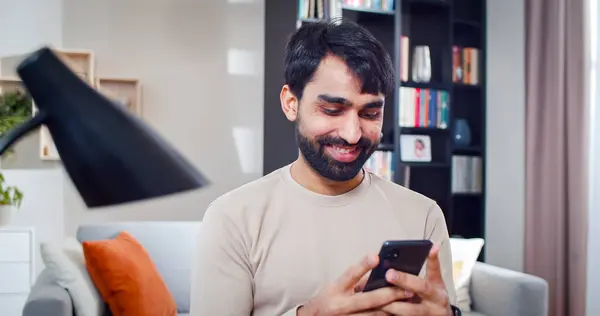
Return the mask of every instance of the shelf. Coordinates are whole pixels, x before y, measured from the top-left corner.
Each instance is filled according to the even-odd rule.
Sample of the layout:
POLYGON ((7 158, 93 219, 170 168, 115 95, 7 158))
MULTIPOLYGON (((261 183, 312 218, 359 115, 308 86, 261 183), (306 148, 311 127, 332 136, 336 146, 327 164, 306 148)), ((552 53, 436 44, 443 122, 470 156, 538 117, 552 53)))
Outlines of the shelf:
POLYGON ((61 60, 75 73, 87 82, 92 86, 94 85, 95 68, 94 55, 92 51, 84 50, 71 50, 55 49, 54 51, 61 60))
POLYGON ((23 90, 25 89, 20 79, 15 77, 0 77, 0 93, 17 90, 23 90))
POLYGON ((475 90, 480 90, 481 86, 482 85, 468 84, 457 82, 456 82, 452 84, 452 86, 454 89, 475 90))
POLYGON ((441 90, 446 91, 450 90, 451 85, 449 84, 430 82, 426 83, 422 83, 418 82, 409 81, 407 82, 401 82, 401 87, 406 87, 424 89, 441 90))
POLYGON ((395 11, 391 11, 371 8, 354 6, 342 5, 342 10, 367 13, 373 14, 388 15, 395 15, 395 11))
POLYGON ((457 20, 454 20, 454 25, 456 26, 463 27, 478 28, 482 25, 479 22, 475 21, 459 19, 455 19, 457 20))
POLYGON ((450 164, 441 162, 401 162, 401 165, 404 166, 412 168, 414 167, 417 168, 450 168, 451 166, 450 164))
POLYGON ((401 131, 401 134, 425 134, 444 133, 449 133, 450 129, 437 128, 423 127, 400 127, 401 131))
POLYGON ((481 147, 477 146, 455 146, 453 149, 453 154, 462 155, 481 155, 482 149, 481 151, 481 147))
POLYGON ((138 115, 142 116, 142 101, 141 84, 138 79, 128 78, 101 78, 96 79, 96 89, 106 96, 119 104, 123 105, 132 112, 138 115))
POLYGON ((406 3, 410 5, 430 5, 437 6, 446 7, 450 4, 448 0, 406 0, 401 2, 406 3))
POLYGON ((456 198, 479 198, 483 196, 481 192, 455 192, 457 193, 452 193, 452 196, 456 198))

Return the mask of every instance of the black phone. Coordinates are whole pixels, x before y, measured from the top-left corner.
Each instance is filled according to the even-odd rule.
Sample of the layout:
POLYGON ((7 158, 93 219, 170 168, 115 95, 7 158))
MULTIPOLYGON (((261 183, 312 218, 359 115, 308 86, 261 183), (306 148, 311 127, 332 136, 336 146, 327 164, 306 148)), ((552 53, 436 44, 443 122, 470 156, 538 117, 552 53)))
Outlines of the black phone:
POLYGON ((392 269, 414 275, 418 275, 426 261, 433 244, 430 240, 390 240, 384 242, 379 253, 379 264, 371 272, 363 291, 366 292, 392 285, 385 278, 386 272, 390 269, 392 269))

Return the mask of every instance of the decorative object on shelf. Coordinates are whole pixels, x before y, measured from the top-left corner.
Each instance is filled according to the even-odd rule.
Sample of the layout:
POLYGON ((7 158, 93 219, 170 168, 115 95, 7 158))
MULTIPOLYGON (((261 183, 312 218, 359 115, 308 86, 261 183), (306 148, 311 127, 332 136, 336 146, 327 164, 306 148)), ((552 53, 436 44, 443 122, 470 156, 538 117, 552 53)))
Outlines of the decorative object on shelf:
POLYGON ((431 138, 427 135, 400 135, 401 157, 402 162, 431 162, 432 158, 431 147, 431 138))
POLYGON ((141 84, 138 79, 128 78, 97 78, 95 86, 102 94, 113 100, 117 103, 122 105, 134 113, 141 116, 142 114, 142 101, 141 84))
POLYGON ((432 69, 430 51, 429 46, 425 46, 421 45, 414 48, 413 59, 412 80, 415 82, 428 83, 431 79, 431 73, 432 69))
MULTIPOLYGON (((1 136, 14 127, 21 124, 32 116, 32 98, 21 89, 17 89, 5 92, 0 94, 0 136, 1 136)), ((15 152, 11 149, 4 154, 11 154, 15 152)))
POLYGON ((23 197, 23 193, 15 186, 10 186, 6 184, 4 176, 0 171, 0 226, 5 226, 9 224, 12 220, 12 216, 16 209, 19 209, 21 205, 23 197))
POLYGON ((468 123, 466 119, 456 119, 454 125, 454 134, 453 136, 455 146, 469 146, 471 143, 471 131, 468 123))

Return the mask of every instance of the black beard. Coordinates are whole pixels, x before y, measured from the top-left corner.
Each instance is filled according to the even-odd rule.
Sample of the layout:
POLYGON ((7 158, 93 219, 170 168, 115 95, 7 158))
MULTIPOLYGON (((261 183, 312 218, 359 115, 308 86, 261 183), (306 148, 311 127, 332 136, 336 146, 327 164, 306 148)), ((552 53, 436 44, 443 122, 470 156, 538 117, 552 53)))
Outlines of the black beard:
POLYGON ((333 181, 341 182, 350 180, 357 176, 366 162, 373 153, 378 145, 365 138, 361 138, 355 145, 360 152, 359 156, 354 161, 346 163, 338 161, 329 157, 324 151, 325 145, 332 145, 353 146, 342 139, 329 136, 321 136, 312 141, 303 135, 299 130, 298 124, 296 124, 296 139, 301 153, 310 166, 318 173, 322 176, 333 181))

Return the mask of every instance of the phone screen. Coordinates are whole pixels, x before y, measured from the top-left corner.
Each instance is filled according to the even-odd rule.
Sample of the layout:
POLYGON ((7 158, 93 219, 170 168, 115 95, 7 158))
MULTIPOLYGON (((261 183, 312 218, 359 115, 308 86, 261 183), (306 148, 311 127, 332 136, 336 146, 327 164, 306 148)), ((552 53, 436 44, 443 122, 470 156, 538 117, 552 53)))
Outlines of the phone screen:
POLYGON ((379 263, 377 267, 372 270, 366 285, 363 291, 365 292, 388 286, 392 286, 385 278, 386 272, 391 269, 415 275, 418 275, 426 261, 429 253, 433 245, 431 241, 427 240, 401 240, 397 241, 386 241, 382 246, 379 255, 379 263))

